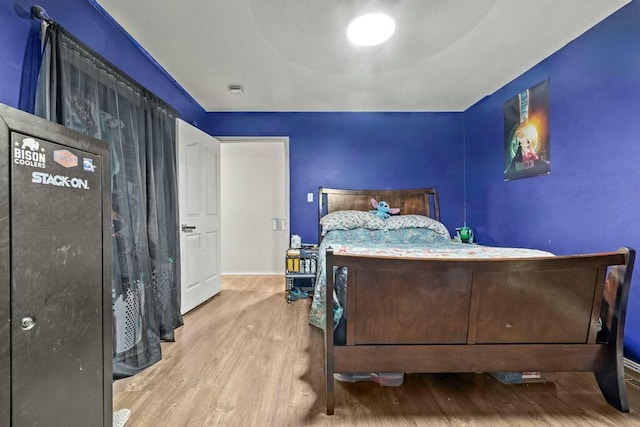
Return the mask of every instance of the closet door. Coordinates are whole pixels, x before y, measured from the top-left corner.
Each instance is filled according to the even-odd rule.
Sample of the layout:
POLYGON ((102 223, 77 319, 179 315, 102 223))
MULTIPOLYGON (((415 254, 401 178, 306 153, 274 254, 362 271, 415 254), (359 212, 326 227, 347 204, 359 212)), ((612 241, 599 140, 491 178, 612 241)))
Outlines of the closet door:
POLYGON ((220 141, 178 118, 177 125, 179 204, 179 211, 181 227, 180 238, 181 264, 181 314, 186 313, 219 293, 221 289, 220 260, 221 256, 220 221, 220 141))

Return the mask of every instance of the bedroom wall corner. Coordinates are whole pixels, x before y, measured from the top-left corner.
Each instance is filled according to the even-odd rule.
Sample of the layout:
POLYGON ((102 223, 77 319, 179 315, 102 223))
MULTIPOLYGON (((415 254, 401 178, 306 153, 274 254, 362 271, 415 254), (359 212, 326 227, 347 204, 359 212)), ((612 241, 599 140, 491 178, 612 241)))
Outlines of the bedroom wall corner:
MULTIPOLYGON (((171 79, 158 69, 156 65, 140 52, 129 39, 91 5, 89 0, 40 0, 36 3, 43 7, 51 17, 82 41, 135 80, 173 107, 184 120, 202 126, 206 118, 205 110, 190 97, 171 79)), ((0 50, 3 54, 3 60, 0 64, 0 102, 16 108, 28 110, 26 101, 21 98, 21 93, 31 89, 22 84, 24 72, 29 72, 24 68, 29 66, 28 49, 31 35, 39 26, 39 22, 30 18, 30 9, 34 2, 25 0, 0 1, 0 50)))
MULTIPOLYGON (((492 94, 482 99, 465 111, 466 157, 468 221, 482 242, 490 245, 530 247, 562 254, 612 251, 623 245, 640 249, 640 223, 637 219, 640 201, 635 195, 640 177, 640 145, 637 138, 640 133, 640 44, 640 1, 633 1, 560 50, 492 94), (545 79, 549 79, 549 105, 551 168, 550 175, 504 182, 503 178, 504 146, 503 110, 504 102, 545 79)), ((636 362, 640 360, 640 271, 636 271, 632 285, 627 318, 625 342, 625 355, 636 362)))

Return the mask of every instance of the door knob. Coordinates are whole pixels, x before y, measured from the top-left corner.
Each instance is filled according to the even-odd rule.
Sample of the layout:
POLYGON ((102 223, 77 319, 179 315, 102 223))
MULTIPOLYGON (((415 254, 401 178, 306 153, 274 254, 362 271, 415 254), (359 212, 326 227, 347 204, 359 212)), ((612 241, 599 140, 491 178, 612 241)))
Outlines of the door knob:
POLYGON ((20 322, 21 329, 27 331, 31 329, 35 326, 36 322, 34 321, 36 320, 31 317, 25 317, 21 319, 21 324, 20 322))
POLYGON ((196 226, 189 226, 185 224, 182 224, 181 227, 182 232, 191 232, 196 229, 196 226))

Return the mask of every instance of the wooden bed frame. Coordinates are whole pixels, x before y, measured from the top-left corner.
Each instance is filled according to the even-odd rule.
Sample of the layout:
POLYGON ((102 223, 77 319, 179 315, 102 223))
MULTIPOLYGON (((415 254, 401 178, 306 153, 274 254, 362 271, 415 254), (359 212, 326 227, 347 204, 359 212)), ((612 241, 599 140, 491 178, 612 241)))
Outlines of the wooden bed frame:
MULTIPOLYGON (((338 345, 333 339, 333 316, 326 316, 325 337, 326 410, 329 415, 334 413, 334 373, 402 372, 419 373, 527 371, 593 371, 602 393, 609 404, 624 412, 629 410, 623 372, 623 337, 629 289, 635 256, 634 249, 622 248, 616 252, 543 258, 425 259, 339 255, 327 250, 326 272, 338 266, 347 267, 346 342, 338 345), (600 319, 603 327, 598 332, 600 319)), ((319 188, 320 214, 345 209, 370 210, 370 197, 388 201, 391 207, 401 207, 401 214, 415 213, 439 218, 437 192, 435 188, 397 191, 339 190, 319 188)), ((326 301, 333 301, 334 276, 327 273, 326 301)))

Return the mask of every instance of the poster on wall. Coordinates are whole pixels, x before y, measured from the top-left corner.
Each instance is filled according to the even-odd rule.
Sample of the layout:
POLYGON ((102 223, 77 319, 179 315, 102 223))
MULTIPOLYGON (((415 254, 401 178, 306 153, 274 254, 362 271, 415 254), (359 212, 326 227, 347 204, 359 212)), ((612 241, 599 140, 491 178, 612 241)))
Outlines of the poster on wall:
POLYGON ((546 80, 514 96, 504 104, 504 157, 505 161, 504 174, 504 181, 550 174, 550 158, 548 96, 549 80, 546 80))

